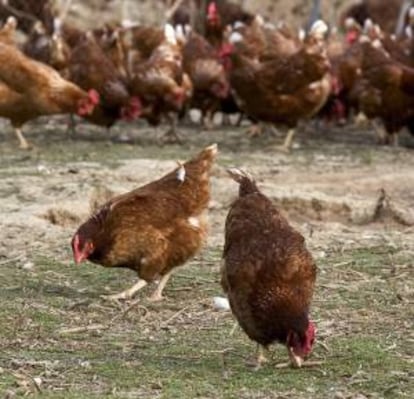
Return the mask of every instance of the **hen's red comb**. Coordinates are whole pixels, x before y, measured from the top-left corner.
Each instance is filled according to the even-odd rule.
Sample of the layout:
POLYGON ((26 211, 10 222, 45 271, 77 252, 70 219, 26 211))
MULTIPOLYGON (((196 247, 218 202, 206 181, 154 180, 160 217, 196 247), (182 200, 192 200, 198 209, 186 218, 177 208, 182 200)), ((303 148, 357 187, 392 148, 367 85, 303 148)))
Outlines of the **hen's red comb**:
POLYGON ((93 105, 97 105, 98 104, 100 100, 100 96, 98 92, 94 89, 90 89, 88 92, 88 96, 91 101, 93 105))
POLYGON ((208 16, 209 18, 213 18, 216 17, 218 12, 216 3, 214 2, 210 2, 208 6, 208 16))

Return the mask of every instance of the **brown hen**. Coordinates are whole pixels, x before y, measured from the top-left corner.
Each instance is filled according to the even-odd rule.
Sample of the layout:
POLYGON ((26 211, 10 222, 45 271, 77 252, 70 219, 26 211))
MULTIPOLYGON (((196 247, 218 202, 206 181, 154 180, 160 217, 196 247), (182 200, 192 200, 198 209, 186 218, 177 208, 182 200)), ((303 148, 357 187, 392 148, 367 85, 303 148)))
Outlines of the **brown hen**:
POLYGON ((315 326, 309 319, 309 311, 313 293, 317 269, 311 255, 305 245, 304 237, 290 226, 288 222, 266 196, 260 192, 255 183, 249 175, 237 169, 230 169, 229 174, 239 185, 239 196, 231 206, 225 225, 225 241, 223 253, 222 286, 228 296, 231 308, 240 325, 250 339, 258 343, 258 367, 263 360, 262 349, 277 341, 287 346, 291 363, 300 368, 305 357, 311 352, 315 337, 315 326))
POLYGON ((99 102, 99 94, 93 90, 86 92, 76 85, 64 79, 52 68, 46 65, 28 58, 18 48, 0 42, 0 116, 9 119, 15 129, 21 148, 26 149, 30 147, 21 131, 22 125, 28 121, 42 115, 47 115, 67 113, 77 113, 81 115, 87 115, 91 113, 99 102))
POLYGON ((110 298, 118 299, 131 297, 149 282, 162 278, 152 297, 154 301, 162 298, 162 292, 174 268, 183 264, 201 250, 206 236, 207 226, 205 216, 210 197, 209 178, 211 168, 217 152, 217 146, 213 145, 206 148, 191 160, 181 165, 170 173, 159 179, 130 192, 116 197, 107 202, 96 214, 79 227, 72 240, 72 248, 76 263, 88 260, 106 267, 122 267, 131 269, 136 271, 140 279, 132 288, 110 298))
POLYGON ((100 107, 96 109, 94 113, 86 118, 91 122, 109 127, 113 125, 118 119, 134 120, 140 115, 141 109, 140 99, 130 95, 126 82, 113 63, 106 55, 102 49, 98 44, 92 32, 87 32, 83 37, 79 39, 76 46, 72 49, 69 64, 69 72, 70 80, 77 84, 85 90, 94 89, 100 94, 101 100, 100 107))
POLYGON ((300 120, 311 118, 323 107, 331 90, 330 66, 325 47, 322 40, 327 28, 326 24, 318 20, 311 29, 306 41, 294 54, 287 56, 282 54, 272 58, 263 60, 252 58, 246 55, 243 36, 238 32, 233 33, 229 40, 234 43, 234 50, 230 51, 230 63, 229 68, 230 82, 238 105, 250 118, 256 121, 286 126, 290 129, 284 143, 280 148, 285 151, 289 151, 291 146, 295 127, 300 120))
POLYGON ((177 113, 182 109, 185 102, 189 96, 187 85, 188 81, 185 77, 182 66, 182 52, 177 40, 174 28, 170 24, 166 24, 164 31, 164 39, 160 45, 153 51, 149 59, 137 65, 130 74, 130 86, 131 92, 142 100, 145 111, 142 115, 151 125, 158 125, 161 121, 163 117, 167 118, 171 125, 170 131, 166 132, 177 140, 176 128, 176 119, 173 113, 177 113))
POLYGON ((195 33, 192 33, 185 44, 183 50, 183 64, 184 70, 189 76, 193 84, 193 95, 191 101, 191 106, 200 110, 202 114, 202 118, 206 126, 210 128, 212 124, 213 113, 219 109, 222 101, 228 97, 230 89, 225 70, 214 48, 201 36, 195 33))
POLYGON ((412 126, 414 118, 414 69, 400 63, 392 59, 390 55, 386 52, 378 40, 371 43, 367 38, 362 44, 362 72, 360 82, 359 80, 360 87, 358 99, 361 110, 370 118, 379 118, 385 126, 386 134, 380 137, 382 143, 389 144, 398 145, 398 138, 400 130, 405 126, 412 126))

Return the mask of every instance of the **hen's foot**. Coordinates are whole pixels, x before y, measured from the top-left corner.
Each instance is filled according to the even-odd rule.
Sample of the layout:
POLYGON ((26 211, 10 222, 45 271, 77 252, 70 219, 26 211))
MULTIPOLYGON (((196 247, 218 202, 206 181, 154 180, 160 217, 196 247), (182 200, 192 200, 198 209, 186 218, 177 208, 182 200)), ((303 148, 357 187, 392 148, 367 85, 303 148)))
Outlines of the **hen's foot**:
POLYGON ((248 129, 247 134, 249 138, 256 138, 262 135, 263 133, 263 127, 259 124, 254 124, 248 129))
POLYGON ((183 142, 179 135, 175 130, 176 129, 170 129, 160 138, 159 142, 160 140, 161 145, 166 144, 183 144, 183 142))
POLYGON ((283 144, 280 146, 278 146, 274 147, 275 150, 280 151, 286 153, 290 153, 292 148, 293 140, 294 134, 295 136, 295 131, 294 129, 290 129, 287 134, 283 144))
POLYGON ((28 143, 26 140, 25 142, 19 143, 19 149, 25 150, 29 150, 33 149, 33 148, 32 144, 28 143))
POLYGON ((264 348, 260 345, 258 345, 256 353, 253 359, 248 360, 247 365, 252 368, 256 371, 260 369, 264 364, 269 362, 269 361, 264 355, 264 348))
POLYGON ((203 128, 208 131, 212 131, 214 128, 213 114, 211 112, 207 112, 205 116, 203 116, 202 121, 203 128))
POLYGON ((139 280, 135 285, 128 289, 120 293, 104 296, 102 296, 104 299, 117 301, 120 300, 127 300, 132 299, 137 292, 148 284, 145 280, 139 280))
POLYGON ((164 300, 164 296, 162 296, 162 294, 155 292, 147 299, 151 302, 159 302, 163 300, 164 300))
POLYGON ((291 152, 291 148, 284 145, 277 145, 279 146, 271 147, 275 150, 279 152, 282 152, 288 154, 291 152))

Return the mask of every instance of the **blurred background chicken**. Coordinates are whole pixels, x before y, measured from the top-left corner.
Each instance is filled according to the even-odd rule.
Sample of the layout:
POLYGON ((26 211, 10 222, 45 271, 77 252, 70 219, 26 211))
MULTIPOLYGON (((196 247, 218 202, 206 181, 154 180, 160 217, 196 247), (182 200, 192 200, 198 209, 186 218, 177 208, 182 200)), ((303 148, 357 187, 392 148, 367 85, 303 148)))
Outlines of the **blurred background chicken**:
POLYGON ((43 115, 49 115, 65 113, 77 113, 83 116, 91 114, 99 103, 99 94, 94 90, 85 91, 76 85, 64 79, 52 68, 44 64, 30 59, 14 46, 0 42, 0 115, 10 120, 13 126, 21 148, 25 149, 29 148, 29 144, 24 137, 21 131, 23 124, 30 120, 43 115))
MULTIPOLYGON (((255 46, 245 42, 244 36, 237 31, 232 33, 229 39, 229 46, 226 54, 230 57, 229 69, 230 83, 234 91, 236 101, 241 109, 255 121, 287 126, 290 130, 281 149, 288 152, 291 146, 295 128, 300 120, 312 118, 324 105, 331 90, 331 84, 329 71, 330 65, 323 42, 324 36, 328 28, 322 21, 316 21, 303 43, 298 44, 294 50, 286 53, 266 51, 269 46, 265 42, 262 51, 255 46), (249 47, 255 49, 255 54, 250 51, 249 47)), ((253 41, 257 39, 253 35, 249 38, 253 41)), ((290 44, 291 38, 286 39, 290 44)))
POLYGON ((210 145, 192 159, 180 165, 170 173, 131 192, 115 197, 102 206, 92 217, 79 227, 72 240, 72 248, 75 262, 79 263, 88 260, 106 267, 124 267, 136 271, 140 279, 132 288, 111 297, 114 299, 129 299, 149 282, 161 279, 151 298, 155 300, 161 300, 163 290, 175 267, 180 266, 200 251, 206 238, 207 230, 206 212, 210 197, 209 179, 210 173, 217 151, 217 145, 210 145))
MULTIPOLYGON (((93 112, 80 115, 83 120, 108 129, 118 123, 133 123, 137 120, 146 121, 150 126, 169 125, 166 138, 170 141, 179 141, 177 124, 191 121, 192 110, 200 111, 203 128, 214 129, 214 114, 221 113, 221 123, 229 122, 228 115, 238 114, 251 124, 248 130, 252 138, 259 135, 266 125, 288 128, 283 146, 271 146, 276 150, 290 151, 295 132, 316 121, 319 127, 333 124, 344 125, 360 120, 352 117, 364 115, 382 135, 381 143, 397 145, 400 130, 412 130, 412 97, 409 68, 413 67, 414 10, 409 0, 392 0, 385 2, 378 0, 297 1, 279 8, 264 0, 257 4, 251 1, 209 0, 185 0, 154 2, 148 4, 117 0, 110 2, 91 0, 81 4, 75 0, 34 1, 10 0, 0 5, 0 20, 3 24, 0 34, 0 42, 17 48, 27 56, 28 63, 33 60, 47 65, 63 77, 85 91, 92 90, 99 94, 99 103, 94 104, 93 112), (390 77, 386 84, 373 77, 377 72, 369 58, 372 46, 384 52, 389 60, 385 67, 390 77), (147 7, 155 10, 145 19, 147 7), (103 17, 92 19, 98 12, 103 17), (386 107, 392 97, 392 107, 386 107)), ((13 109, 13 120, 29 121, 27 109, 20 105, 15 107, 7 94, 3 114, 7 119, 13 109)), ((59 113, 77 114, 62 107, 59 113)), ((4 81, 9 89, 16 84, 4 81)), ((52 111, 33 114, 52 115, 52 111)), ((7 67, 14 68, 12 59, 7 67)))
POLYGON ((229 174, 239 185, 239 196, 232 204, 226 220, 221 284, 229 299, 231 309, 245 333, 258 344, 257 367, 265 360, 261 350, 276 342, 286 345, 292 365, 300 368, 305 357, 310 354, 315 340, 315 327, 309 316, 310 307, 316 276, 316 267, 311 255, 306 248, 303 236, 291 227, 288 222, 266 196, 261 193, 252 177, 239 169, 230 169, 229 174))

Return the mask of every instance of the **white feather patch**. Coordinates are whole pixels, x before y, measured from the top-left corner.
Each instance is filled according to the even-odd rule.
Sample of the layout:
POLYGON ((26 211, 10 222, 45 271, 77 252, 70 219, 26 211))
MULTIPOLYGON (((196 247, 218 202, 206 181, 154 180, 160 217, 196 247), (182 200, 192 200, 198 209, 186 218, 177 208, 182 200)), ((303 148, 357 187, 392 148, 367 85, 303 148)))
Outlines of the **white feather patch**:
POLYGON ((349 17, 347 18, 346 19, 344 23, 345 27, 345 28, 349 29, 354 27, 356 26, 356 22, 354 18, 350 17, 349 17))
POLYGON ((9 16, 6 21, 6 25, 13 25, 15 28, 17 25, 17 19, 13 16, 9 16))
POLYGON ((255 17, 255 21, 259 26, 263 26, 265 22, 263 17, 259 14, 258 13, 255 17))
POLYGON ((186 171, 184 165, 178 162, 177 163, 179 167, 177 171, 177 180, 181 181, 179 182, 184 182, 185 180, 186 175, 186 171))
POLYGON ((300 28, 298 32, 298 37, 301 42, 303 42, 306 36, 306 33, 304 29, 302 28, 300 28))
POLYGON ((241 21, 236 21, 235 23, 234 21, 233 27, 235 30, 238 29, 245 27, 245 23, 244 23, 241 21))
POLYGON ((364 22, 364 32, 367 33, 368 31, 369 30, 373 28, 374 26, 373 21, 369 18, 367 18, 364 22))
POLYGON ((200 220, 196 217, 189 217, 188 219, 188 223, 193 227, 198 228, 200 227, 200 220))
POLYGON ((183 26, 179 24, 179 25, 176 26, 175 31, 175 35, 177 40, 183 42, 185 41, 186 37, 183 26))
POLYGON ((309 34, 317 38, 323 38, 324 36, 328 31, 328 27, 326 23, 322 20, 319 20, 315 21, 310 29, 310 30, 309 34))
POLYGON ((175 31, 174 27, 170 24, 166 24, 164 28, 164 35, 166 40, 171 44, 176 45, 177 43, 176 34, 175 36, 175 31))
POLYGON ((376 48, 382 48, 382 44, 380 40, 379 39, 375 39, 372 43, 372 46, 376 48))
POLYGON ((359 42, 362 43, 370 43, 371 41, 369 37, 365 35, 361 35, 359 39, 359 42))
POLYGON ((232 32, 232 33, 229 38, 229 42, 233 44, 238 43, 243 41, 243 36, 238 32, 232 32))
POLYGON ((184 27, 184 31, 187 36, 192 32, 192 28, 191 25, 187 24, 185 24, 184 27))

